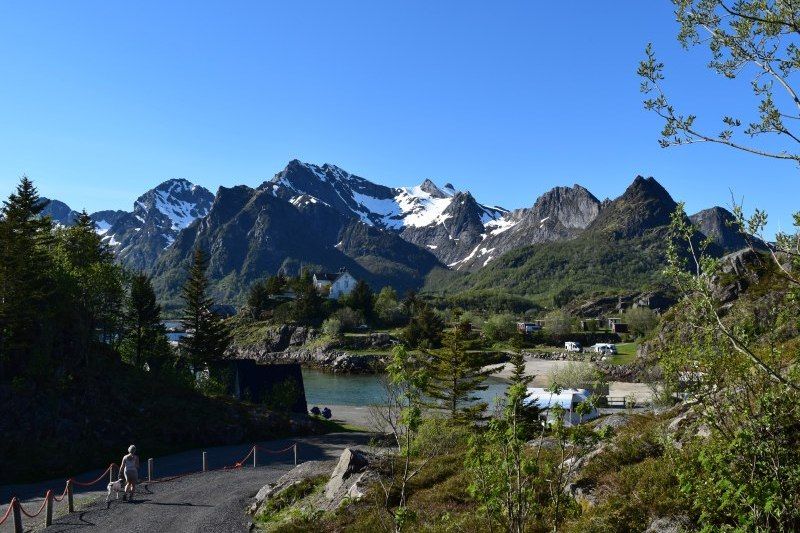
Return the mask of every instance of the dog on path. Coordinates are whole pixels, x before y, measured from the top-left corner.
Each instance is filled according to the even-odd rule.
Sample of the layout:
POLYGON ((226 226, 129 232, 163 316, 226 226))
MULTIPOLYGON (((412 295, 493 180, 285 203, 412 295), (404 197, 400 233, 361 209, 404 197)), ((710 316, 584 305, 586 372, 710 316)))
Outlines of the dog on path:
POLYGON ((110 502, 112 493, 115 493, 115 499, 119 501, 120 494, 123 493, 124 495, 125 487, 125 479, 121 478, 112 482, 107 485, 107 502, 110 502))

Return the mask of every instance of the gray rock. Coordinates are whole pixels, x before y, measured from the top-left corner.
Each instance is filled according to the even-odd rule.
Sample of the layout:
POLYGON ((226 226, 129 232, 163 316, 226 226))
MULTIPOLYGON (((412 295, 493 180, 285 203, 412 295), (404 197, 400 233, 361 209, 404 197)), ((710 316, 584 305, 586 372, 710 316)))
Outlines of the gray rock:
POLYGON ((662 517, 654 519, 649 525, 645 533, 678 533, 683 531, 687 531, 691 524, 690 520, 686 516, 678 515, 680 516, 662 517))
POLYGON ((367 457, 364 453, 352 448, 346 448, 342 453, 338 462, 331 475, 330 479, 326 485, 324 492, 325 497, 329 500, 333 500, 342 492, 347 493, 350 487, 348 480, 356 474, 362 473, 369 466, 369 461, 367 457))

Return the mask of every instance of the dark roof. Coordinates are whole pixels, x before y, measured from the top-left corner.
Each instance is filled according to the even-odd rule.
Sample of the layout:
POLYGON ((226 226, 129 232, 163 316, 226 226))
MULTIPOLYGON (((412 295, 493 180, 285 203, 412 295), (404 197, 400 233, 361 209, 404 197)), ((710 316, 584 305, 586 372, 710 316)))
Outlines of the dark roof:
POLYGON ((314 274, 314 277, 318 280, 325 280, 333 282, 334 281, 338 278, 340 274, 338 273, 333 273, 319 272, 314 274))

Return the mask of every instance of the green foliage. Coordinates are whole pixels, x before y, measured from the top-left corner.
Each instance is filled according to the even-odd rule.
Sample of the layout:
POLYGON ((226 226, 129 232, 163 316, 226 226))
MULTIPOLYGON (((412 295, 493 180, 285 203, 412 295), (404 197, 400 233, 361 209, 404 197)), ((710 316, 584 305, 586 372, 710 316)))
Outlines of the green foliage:
POLYGON ((635 307, 627 310, 623 316, 623 322, 627 323, 631 333, 639 337, 645 337, 655 329, 658 324, 659 318, 658 314, 651 309, 644 307, 635 307))
POLYGON ((407 311, 404 305, 398 299, 396 291, 391 287, 387 286, 382 289, 378 295, 375 302, 374 308, 376 316, 380 323, 386 326, 396 326, 405 323, 408 317, 407 311))
POLYGON ((470 325, 462 323, 444 333, 443 349, 430 352, 427 363, 429 380, 426 390, 427 395, 434 400, 435 407, 444 409, 452 420, 469 421, 480 417, 488 406, 482 402, 475 403, 478 397, 474 394, 487 388, 484 382, 494 369, 483 369, 484 363, 480 353, 467 352, 466 345, 470 336, 470 325))
POLYGON ((404 342, 413 348, 437 348, 441 346, 443 333, 445 326, 444 322, 430 306, 420 303, 414 305, 414 311, 411 319, 409 323, 403 331, 402 336, 404 342))
POLYGON ((600 384, 603 379, 603 376, 592 364, 588 363, 569 361, 565 365, 553 368, 550 372, 548 378, 551 386, 556 386, 563 389, 574 389, 583 388, 591 390, 595 390, 602 388, 600 384))
POLYGON ((554 335, 566 335, 572 332, 574 319, 573 317, 563 310, 554 310, 547 314, 544 320, 544 328, 550 333, 554 335))
POLYGON ((342 322, 339 318, 335 317, 330 317, 324 321, 321 328, 324 335, 333 338, 337 338, 341 336, 344 331, 344 327, 342 322))
POLYGON ((165 328, 161 322, 161 307, 157 302, 150 278, 144 274, 136 274, 131 277, 129 293, 125 303, 125 319, 127 331, 120 347, 120 351, 124 359, 130 362, 134 367, 141 368, 146 363, 151 371, 159 371, 172 360, 172 351, 166 338, 165 328))
POLYGON ((361 312, 349 307, 343 307, 334 312, 331 318, 338 320, 341 326, 342 332, 349 332, 356 331, 356 329, 364 323, 364 317, 361 312))
POLYGON ((484 337, 488 340, 492 342, 509 340, 517 333, 515 316, 508 314, 495 314, 486 319, 481 328, 484 337))
POLYGON ((359 280, 351 292, 342 298, 343 304, 361 313, 365 320, 371 323, 374 319, 374 307, 373 292, 369 285, 364 280, 359 280))
POLYGON ((301 503, 304 499, 317 491, 325 484, 326 479, 323 475, 319 477, 304 479, 290 485, 276 495, 267 498, 255 517, 257 522, 269 531, 275 529, 273 526, 280 526, 281 522, 290 520, 295 521, 299 518, 306 518, 301 515, 296 517, 291 513, 292 507, 296 506, 301 503))
POLYGON ((596 295, 614 294, 658 288, 664 283, 663 268, 666 262, 663 244, 666 236, 665 227, 656 227, 623 239, 614 236, 613 232, 597 230, 588 231, 569 241, 538 244, 513 250, 494 260, 479 270, 465 274, 440 275, 429 278, 422 293, 468 309, 521 313, 530 308, 552 306, 555 295, 568 288, 574 299, 596 295), (494 306, 495 297, 502 301, 502 295, 514 295, 515 305, 494 306))
POLYGON ((185 307, 183 313, 183 325, 188 334, 180 340, 180 349, 182 357, 197 368, 202 365, 221 358, 231 342, 230 329, 213 310, 214 302, 207 294, 208 288, 208 281, 205 274, 207 266, 207 259, 205 254, 199 247, 195 252, 187 281, 184 287, 183 296, 185 307))

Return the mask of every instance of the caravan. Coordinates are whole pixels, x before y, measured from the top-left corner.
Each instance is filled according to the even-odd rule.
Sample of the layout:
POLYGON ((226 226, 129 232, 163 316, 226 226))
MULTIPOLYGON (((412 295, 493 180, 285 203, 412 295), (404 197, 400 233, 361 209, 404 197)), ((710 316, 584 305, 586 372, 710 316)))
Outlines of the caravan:
POLYGON ((580 343, 578 342, 574 342, 568 341, 567 343, 566 341, 564 347, 567 352, 580 352, 582 351, 582 347, 580 343))

